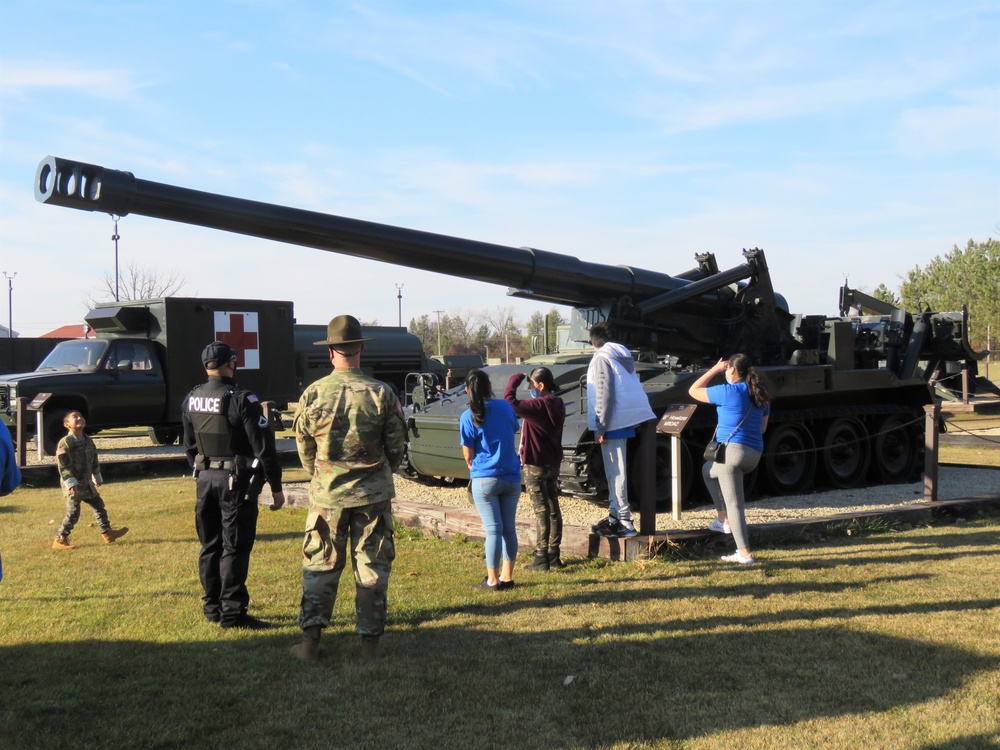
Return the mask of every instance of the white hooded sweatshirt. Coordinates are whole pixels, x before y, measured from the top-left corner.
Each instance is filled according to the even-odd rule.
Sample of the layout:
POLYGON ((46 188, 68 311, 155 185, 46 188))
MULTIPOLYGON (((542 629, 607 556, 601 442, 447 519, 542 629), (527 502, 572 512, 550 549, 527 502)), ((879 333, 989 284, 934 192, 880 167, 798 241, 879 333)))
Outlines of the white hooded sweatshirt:
POLYGON ((629 350, 620 344, 613 342, 608 342, 595 352, 588 368, 587 376, 588 428, 597 434, 604 434, 614 430, 632 427, 656 417, 650 406, 648 398, 635 371, 635 363, 629 350))

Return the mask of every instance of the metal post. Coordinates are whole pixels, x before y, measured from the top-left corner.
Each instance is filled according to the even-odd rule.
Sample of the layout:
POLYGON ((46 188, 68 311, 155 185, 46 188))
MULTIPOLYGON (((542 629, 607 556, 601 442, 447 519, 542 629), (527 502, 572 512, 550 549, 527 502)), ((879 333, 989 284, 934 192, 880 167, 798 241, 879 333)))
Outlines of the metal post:
POLYGON ((115 300, 120 301, 119 288, 119 281, 120 277, 119 264, 119 249, 118 242, 120 238, 118 231, 118 223, 119 217, 114 214, 109 214, 113 220, 114 224, 114 231, 112 237, 115 249, 115 300))
POLYGON ((5 271, 3 271, 3 275, 8 281, 8 298, 9 302, 8 309, 9 314, 8 319, 8 338, 12 338, 13 334, 12 325, 12 279, 17 276, 17 271, 10 275, 5 271))
POLYGON ((925 458, 924 481, 924 500, 928 502, 936 502, 938 498, 938 453, 939 441, 938 424, 940 412, 940 404, 935 403, 924 406, 925 416, 925 458))
POLYGON ((680 434, 671 435, 671 481, 672 503, 672 519, 680 521, 682 517, 681 502, 682 497, 681 454, 681 441, 680 434))
POLYGON ((969 376, 968 367, 964 366, 961 371, 962 393, 962 403, 968 406, 969 400, 969 376))
POLYGON ((25 421, 26 419, 28 399, 23 397, 19 397, 16 402, 16 414, 15 435, 16 449, 17 453, 16 460, 19 467, 26 467, 26 447, 25 440, 26 434, 25 421))
POLYGON ((440 315, 444 311, 440 310, 435 310, 437 317, 437 355, 440 356, 442 355, 441 342, 440 315))
POLYGON ((402 295, 401 291, 404 285, 405 284, 399 284, 395 284, 397 289, 398 311, 398 327, 402 327, 402 323, 401 306, 402 295))

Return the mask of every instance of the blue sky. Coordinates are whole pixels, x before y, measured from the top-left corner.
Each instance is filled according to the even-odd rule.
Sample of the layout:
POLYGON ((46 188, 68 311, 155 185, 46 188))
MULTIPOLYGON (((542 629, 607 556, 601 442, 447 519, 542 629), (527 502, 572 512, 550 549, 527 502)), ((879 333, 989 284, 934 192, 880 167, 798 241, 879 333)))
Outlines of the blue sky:
MULTIPOLYGON (((28 336, 82 320, 86 298, 115 267, 109 216, 36 204, 31 186, 38 161, 51 154, 132 172, 142 179, 502 244, 540 248, 594 261, 679 273, 693 267, 695 252, 714 251, 722 269, 742 263, 741 248, 764 248, 775 285, 793 312, 837 314, 837 290, 847 276, 854 287, 897 286, 907 270, 972 239, 982 241, 1000 232, 1000 2, 992 1, 829 2, 508 0, 452 2, 104 1, 5 0, 0 6, 0 266, 13 280, 13 328, 28 336)), ((322 323, 342 311, 387 325, 397 323, 397 284, 402 284, 402 321, 440 309, 449 314, 511 306, 522 321, 545 306, 506 297, 506 288, 136 216, 120 221, 119 259, 186 277, 185 295, 292 299, 300 323, 322 323)))

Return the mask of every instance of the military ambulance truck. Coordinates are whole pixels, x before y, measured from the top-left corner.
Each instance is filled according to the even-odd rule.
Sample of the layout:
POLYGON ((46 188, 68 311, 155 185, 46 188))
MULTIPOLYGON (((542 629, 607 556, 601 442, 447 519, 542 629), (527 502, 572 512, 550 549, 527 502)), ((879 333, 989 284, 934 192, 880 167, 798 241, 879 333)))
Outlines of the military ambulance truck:
MULTIPOLYGON (((51 455, 65 430, 61 424, 67 411, 78 410, 86 417, 88 433, 127 426, 146 426, 155 444, 173 444, 181 431, 181 402, 192 387, 206 379, 200 351, 213 340, 224 341, 239 353, 237 381, 264 401, 272 401, 282 406, 298 398, 294 363, 293 302, 285 301, 169 297, 99 304, 84 317, 96 337, 60 342, 32 372, 0 376, 0 416, 14 434, 18 398, 41 404, 44 447, 51 455)), ((25 424, 27 435, 34 435, 36 420, 31 412, 25 424)))

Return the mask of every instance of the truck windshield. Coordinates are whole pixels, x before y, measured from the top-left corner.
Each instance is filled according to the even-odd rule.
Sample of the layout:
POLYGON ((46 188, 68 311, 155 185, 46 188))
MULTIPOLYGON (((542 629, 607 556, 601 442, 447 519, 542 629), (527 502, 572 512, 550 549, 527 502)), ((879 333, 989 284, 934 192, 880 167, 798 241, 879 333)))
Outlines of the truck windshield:
POLYGON ((62 342, 55 347, 38 366, 36 370, 95 370, 108 346, 106 341, 92 339, 62 342))

